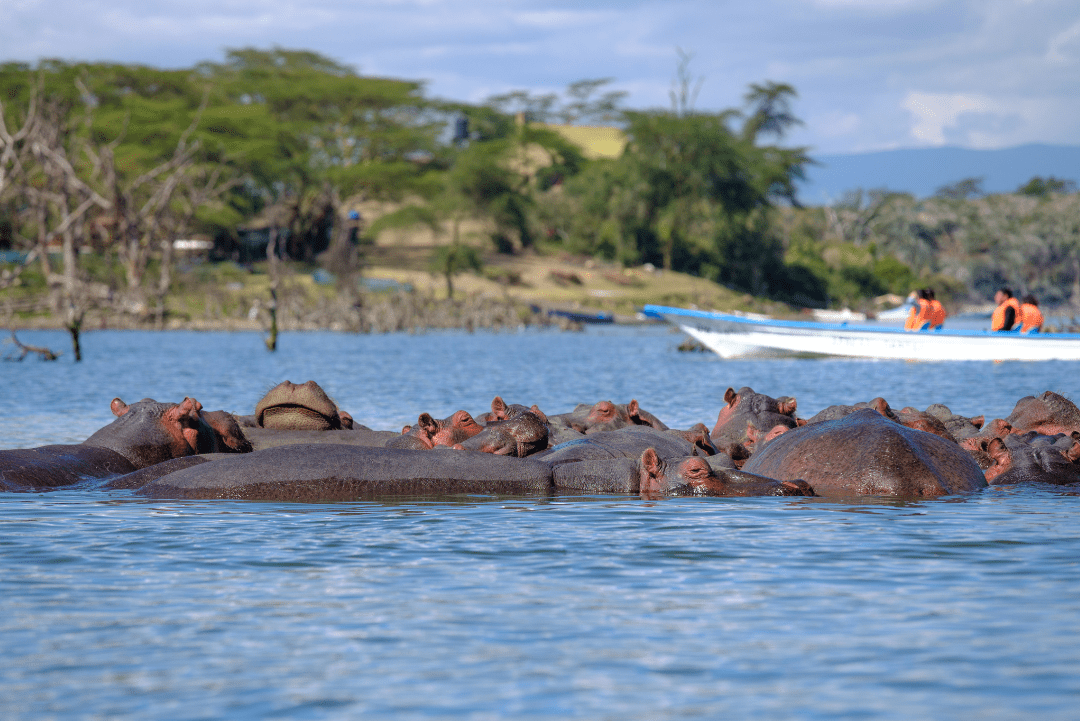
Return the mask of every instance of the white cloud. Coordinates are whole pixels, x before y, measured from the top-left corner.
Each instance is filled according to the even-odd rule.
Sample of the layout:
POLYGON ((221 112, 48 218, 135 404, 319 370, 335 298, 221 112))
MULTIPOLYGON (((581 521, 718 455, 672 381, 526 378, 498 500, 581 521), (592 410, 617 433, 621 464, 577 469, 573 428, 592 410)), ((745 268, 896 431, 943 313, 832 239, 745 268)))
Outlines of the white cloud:
POLYGON ((561 88, 584 77, 615 77, 614 88, 627 90, 629 107, 667 107, 678 47, 694 54, 690 73, 706 78, 696 105, 701 111, 740 106, 747 84, 767 80, 792 83, 800 94, 793 110, 808 123, 792 132, 791 140, 823 152, 865 151, 900 146, 953 144, 984 147, 1027 142, 1080 143, 1080 7, 1075 0, 759 0, 753 2, 703 0, 183 0, 0 0, 7 10, 0 25, 0 59, 34 62, 43 57, 140 63, 175 68, 221 59, 224 47, 303 47, 377 75, 426 80, 432 96, 476 100, 506 89, 561 88))
POLYGON ((1080 22, 1077 22, 1067 29, 1056 35, 1050 40, 1046 56, 1047 60, 1056 64, 1076 64, 1080 57, 1080 22))
POLYGON ((915 121, 911 128, 911 136, 922 144, 941 145, 945 144, 945 132, 947 128, 955 126, 961 114, 973 112, 985 112, 992 104, 988 98, 970 95, 915 92, 909 92, 902 102, 902 107, 915 117, 915 121))

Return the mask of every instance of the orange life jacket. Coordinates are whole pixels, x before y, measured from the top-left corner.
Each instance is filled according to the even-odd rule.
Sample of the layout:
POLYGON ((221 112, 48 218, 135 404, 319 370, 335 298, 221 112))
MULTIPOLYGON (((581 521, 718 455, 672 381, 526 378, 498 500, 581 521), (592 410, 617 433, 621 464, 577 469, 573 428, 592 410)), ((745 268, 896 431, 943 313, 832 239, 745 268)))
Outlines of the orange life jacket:
POLYGON ((1013 328, 1005 329, 1005 310, 1009 307, 1013 307, 1015 314, 1015 319, 1012 327, 1015 328, 1017 324, 1021 322, 1022 314, 1019 302, 1016 298, 1008 298, 994 310, 992 317, 991 326, 992 331, 1010 330, 1013 328))
POLYGON ((941 303, 935 299, 930 301, 929 302, 929 317, 930 327, 933 328, 943 325, 944 321, 946 317, 946 313, 941 303))
POLYGON ((905 330, 920 330, 924 324, 930 322, 930 302, 924 299, 918 298, 915 306, 913 306, 905 323, 905 330))
POLYGON ((1020 313, 1018 322, 1022 324, 1021 332, 1027 332, 1033 329, 1041 329, 1044 319, 1037 305, 1031 304, 1022 304, 1020 307, 1020 313))

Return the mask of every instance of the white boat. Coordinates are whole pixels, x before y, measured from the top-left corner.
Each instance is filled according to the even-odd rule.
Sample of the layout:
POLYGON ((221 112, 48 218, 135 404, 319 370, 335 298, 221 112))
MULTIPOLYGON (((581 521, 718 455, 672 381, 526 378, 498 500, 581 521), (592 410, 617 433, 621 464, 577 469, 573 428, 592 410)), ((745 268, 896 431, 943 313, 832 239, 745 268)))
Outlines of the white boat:
POLYGON ((724 358, 817 355, 929 361, 988 360, 1040 361, 1045 360, 1080 360, 1080 334, 1027 334, 991 332, 987 330, 948 330, 911 332, 898 328, 863 324, 792 321, 746 317, 730 314, 652 305, 646 305, 642 312, 677 326, 700 343, 724 358))

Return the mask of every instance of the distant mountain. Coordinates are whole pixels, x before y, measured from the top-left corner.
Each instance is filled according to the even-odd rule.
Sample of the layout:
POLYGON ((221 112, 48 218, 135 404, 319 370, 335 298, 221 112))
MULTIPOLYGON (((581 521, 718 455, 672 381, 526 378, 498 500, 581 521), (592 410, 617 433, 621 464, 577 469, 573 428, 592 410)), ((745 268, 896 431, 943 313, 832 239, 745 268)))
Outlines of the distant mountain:
POLYGON ((840 199, 845 192, 860 188, 866 190, 882 188, 911 193, 918 197, 929 197, 939 188, 967 178, 982 178, 982 190, 988 193, 1012 192, 1035 176, 1051 176, 1080 183, 1080 146, 1029 144, 1000 150, 977 150, 949 147, 897 150, 857 154, 810 155, 820 164, 808 168, 807 179, 800 187, 799 198, 804 204, 815 205, 826 204, 840 199))

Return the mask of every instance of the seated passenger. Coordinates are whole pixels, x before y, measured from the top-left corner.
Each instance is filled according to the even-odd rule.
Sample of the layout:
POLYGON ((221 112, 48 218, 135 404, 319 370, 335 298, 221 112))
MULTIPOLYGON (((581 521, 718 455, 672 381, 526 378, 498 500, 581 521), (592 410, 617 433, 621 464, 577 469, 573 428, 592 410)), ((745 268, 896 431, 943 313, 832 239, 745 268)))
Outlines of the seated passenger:
POLYGON ((924 330, 930 327, 930 303, 927 289, 919 289, 916 303, 912 308, 906 321, 904 326, 905 330, 912 331, 924 330))
POLYGON ((996 292, 994 300, 997 305, 993 313, 991 323, 991 331, 1000 332, 1019 330, 1018 322, 1021 318, 1020 311, 1020 305, 1017 299, 1013 297, 1012 291, 1007 288, 1001 288, 996 292))
POLYGON ((938 330, 942 328, 947 314, 940 302, 936 300, 934 292, 932 288, 927 288, 926 291, 928 295, 929 307, 929 325, 931 329, 938 330))
POLYGON ((1040 333, 1044 320, 1035 297, 1030 294, 1028 294, 1023 297, 1020 309, 1020 315, 1021 333, 1040 333))

